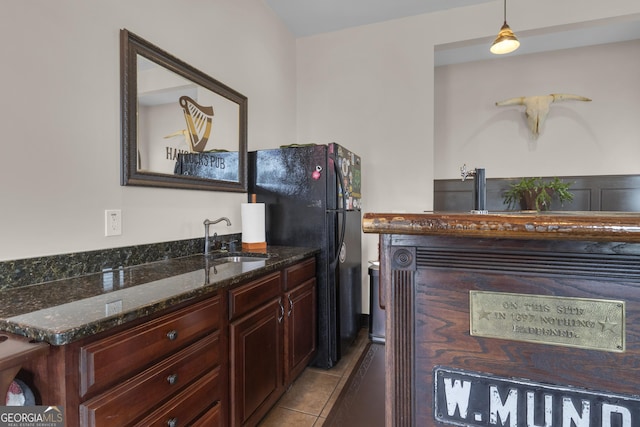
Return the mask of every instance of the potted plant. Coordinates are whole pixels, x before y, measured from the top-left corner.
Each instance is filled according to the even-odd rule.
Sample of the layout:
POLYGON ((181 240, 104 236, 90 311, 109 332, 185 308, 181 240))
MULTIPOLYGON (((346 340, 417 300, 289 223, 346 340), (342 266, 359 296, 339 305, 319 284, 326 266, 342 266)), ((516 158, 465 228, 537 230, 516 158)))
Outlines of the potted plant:
POLYGON ((503 194, 504 198, 504 203, 510 208, 520 205, 521 209, 526 210, 549 210, 552 199, 557 198, 561 204, 572 201, 574 196, 569 190, 571 183, 566 183, 556 177, 549 181, 546 181, 539 177, 530 177, 528 178, 523 178, 515 184, 511 184, 510 188, 503 194))

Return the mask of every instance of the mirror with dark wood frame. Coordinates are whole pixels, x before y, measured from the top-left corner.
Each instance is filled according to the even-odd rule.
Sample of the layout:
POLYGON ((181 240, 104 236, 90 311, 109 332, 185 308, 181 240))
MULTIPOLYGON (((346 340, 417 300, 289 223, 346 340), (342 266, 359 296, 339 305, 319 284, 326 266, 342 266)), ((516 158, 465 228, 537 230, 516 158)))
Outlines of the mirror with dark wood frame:
POLYGON ((247 192, 247 98, 241 94, 125 29, 121 29, 121 36, 121 184, 159 187, 236 192, 247 192))

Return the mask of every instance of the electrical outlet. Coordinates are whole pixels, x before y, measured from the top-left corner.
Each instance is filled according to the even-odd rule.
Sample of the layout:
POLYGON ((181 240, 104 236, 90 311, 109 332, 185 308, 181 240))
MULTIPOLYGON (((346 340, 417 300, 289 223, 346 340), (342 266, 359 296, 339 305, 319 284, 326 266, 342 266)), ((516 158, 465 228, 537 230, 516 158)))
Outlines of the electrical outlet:
POLYGON ((105 210, 105 236, 116 236, 122 234, 122 219, 121 210, 105 210))
POLYGON ((115 301, 109 302, 105 304, 105 312, 106 316, 110 316, 118 314, 122 312, 123 308, 123 304, 122 300, 117 300, 115 301))

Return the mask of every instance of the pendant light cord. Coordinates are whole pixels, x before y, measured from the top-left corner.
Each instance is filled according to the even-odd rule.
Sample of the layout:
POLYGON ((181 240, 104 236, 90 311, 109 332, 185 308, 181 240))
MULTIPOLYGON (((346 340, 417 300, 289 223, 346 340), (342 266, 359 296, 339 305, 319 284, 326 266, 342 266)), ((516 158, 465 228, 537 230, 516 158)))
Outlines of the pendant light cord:
POLYGON ((506 0, 504 0, 504 22, 506 25, 507 20, 506 22, 506 0))

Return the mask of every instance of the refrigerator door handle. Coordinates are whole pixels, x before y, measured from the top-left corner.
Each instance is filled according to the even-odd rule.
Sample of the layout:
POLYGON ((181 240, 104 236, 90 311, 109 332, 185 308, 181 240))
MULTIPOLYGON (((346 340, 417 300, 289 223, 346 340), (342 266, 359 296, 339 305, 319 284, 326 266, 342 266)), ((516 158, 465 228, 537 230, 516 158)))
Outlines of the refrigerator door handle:
POLYGON ((344 242, 344 238, 346 233, 346 202, 344 196, 345 192, 345 188, 343 186, 343 176, 340 169, 338 165, 337 159, 332 156, 333 164, 338 183, 339 191, 338 193, 341 205, 338 211, 342 214, 342 224, 341 228, 340 235, 334 256, 330 263, 333 268, 337 265, 342 247, 344 242))

